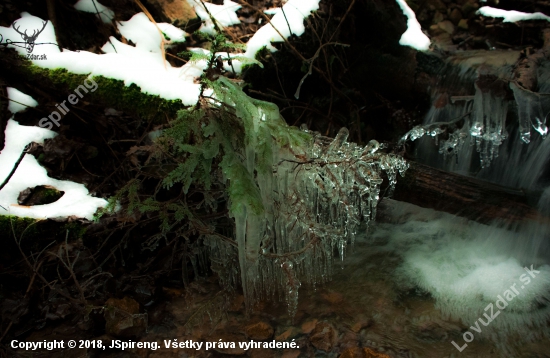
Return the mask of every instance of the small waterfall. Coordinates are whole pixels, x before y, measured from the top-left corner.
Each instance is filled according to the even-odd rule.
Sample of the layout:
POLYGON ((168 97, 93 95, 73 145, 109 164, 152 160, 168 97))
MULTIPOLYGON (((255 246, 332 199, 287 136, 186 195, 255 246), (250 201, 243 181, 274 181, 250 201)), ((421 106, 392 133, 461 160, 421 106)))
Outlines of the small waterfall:
POLYGON ((550 93, 550 64, 545 63, 538 68, 538 93, 532 93, 518 88, 514 83, 508 80, 513 77, 511 64, 505 63, 498 67, 465 57, 458 60, 452 60, 444 70, 438 85, 432 92, 433 103, 421 127, 440 128, 440 124, 458 120, 455 128, 448 128, 448 139, 442 139, 437 130, 420 139, 416 148, 416 157, 418 161, 444 170, 474 177, 510 187, 532 190, 542 190, 550 184, 550 174, 546 168, 550 155, 550 140, 545 140, 547 115, 550 110, 550 97, 539 93, 550 93))
MULTIPOLYGON (((442 314, 475 329, 477 321, 482 323, 480 335, 493 341, 502 352, 516 356, 519 348, 530 341, 546 341, 550 336, 549 320, 550 316, 550 228, 547 217, 513 224, 505 220, 498 220, 489 225, 484 225, 440 213, 411 208, 407 209, 405 203, 391 208, 395 218, 407 218, 382 227, 390 238, 388 247, 399 253, 403 261, 396 275, 400 287, 414 288, 429 293, 436 301, 435 305, 442 314), (509 295, 509 307, 501 309, 501 315, 492 323, 481 315, 499 298, 509 295), (528 282, 526 274, 533 267, 541 273, 528 282), (516 299, 509 289, 514 284, 519 288, 516 299)), ((496 61, 495 51, 490 51, 485 58, 466 53, 449 61, 432 93, 432 105, 422 125, 414 128, 402 138, 402 142, 408 139, 415 141, 415 159, 430 166, 510 187, 524 189, 543 215, 550 216, 550 170, 547 166, 550 158, 550 139, 545 139, 547 131, 546 122, 550 108, 550 91, 550 64, 546 63, 538 68, 538 92, 532 92, 520 87, 513 80, 513 65, 517 60, 510 51, 501 51, 501 62, 496 61)))

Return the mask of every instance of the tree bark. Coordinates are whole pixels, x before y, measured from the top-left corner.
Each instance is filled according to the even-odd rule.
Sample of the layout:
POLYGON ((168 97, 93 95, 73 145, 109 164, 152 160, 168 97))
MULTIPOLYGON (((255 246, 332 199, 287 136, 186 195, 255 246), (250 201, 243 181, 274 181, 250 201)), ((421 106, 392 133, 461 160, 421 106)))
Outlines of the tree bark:
POLYGON ((393 199, 411 203, 420 206, 450 213, 483 223, 489 223, 496 219, 503 219, 510 222, 517 222, 527 219, 548 221, 529 202, 529 197, 525 192, 469 177, 436 169, 416 162, 409 162, 410 166, 406 173, 405 178, 398 178, 393 199))

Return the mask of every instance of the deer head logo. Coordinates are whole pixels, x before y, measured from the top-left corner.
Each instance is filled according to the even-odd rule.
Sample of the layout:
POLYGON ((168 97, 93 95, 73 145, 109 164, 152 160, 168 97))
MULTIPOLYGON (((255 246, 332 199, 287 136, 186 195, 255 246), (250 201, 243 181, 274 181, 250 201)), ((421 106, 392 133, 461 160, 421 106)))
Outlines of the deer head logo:
POLYGON ((48 22, 44 20, 42 29, 38 30, 33 30, 33 34, 32 35, 28 35, 26 31, 28 31, 26 29, 23 33, 19 31, 19 27, 16 27, 16 25, 15 21, 12 25, 16 32, 18 32, 26 43, 27 52, 31 54, 34 48, 35 42, 40 33, 43 31, 47 23, 48 22))

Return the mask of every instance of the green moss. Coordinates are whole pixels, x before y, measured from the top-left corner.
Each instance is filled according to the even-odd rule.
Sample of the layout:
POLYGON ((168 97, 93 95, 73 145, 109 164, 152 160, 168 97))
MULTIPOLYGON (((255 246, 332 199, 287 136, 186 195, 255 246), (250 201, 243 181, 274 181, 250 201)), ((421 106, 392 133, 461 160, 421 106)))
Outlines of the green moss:
POLYGON ((85 226, 77 222, 71 222, 64 225, 61 231, 63 232, 68 231, 69 231, 69 237, 72 238, 76 239, 81 238, 83 237, 87 230, 87 226, 85 226))
POLYGON ((16 238, 20 238, 23 233, 25 234, 25 237, 32 237, 38 235, 39 231, 35 225, 38 221, 34 219, 30 218, 22 218, 15 216, 9 215, 5 216, 3 214, 0 218, 0 238, 4 239, 13 238, 14 233, 16 238))
MULTIPOLYGON (((185 107, 180 100, 166 100, 157 95, 151 95, 142 92, 139 86, 133 84, 127 87, 123 81, 108 78, 101 76, 92 77, 98 86, 94 92, 90 92, 85 95, 86 101, 91 101, 109 106, 125 112, 134 114, 146 120, 159 121, 165 121, 167 115, 170 119, 176 116, 176 112, 185 107)), ((34 81, 42 79, 46 79, 56 88, 63 89, 69 94, 71 93, 87 79, 89 75, 81 75, 68 72, 66 69, 44 69, 27 62, 25 62, 25 72, 29 75, 29 79, 34 81)))

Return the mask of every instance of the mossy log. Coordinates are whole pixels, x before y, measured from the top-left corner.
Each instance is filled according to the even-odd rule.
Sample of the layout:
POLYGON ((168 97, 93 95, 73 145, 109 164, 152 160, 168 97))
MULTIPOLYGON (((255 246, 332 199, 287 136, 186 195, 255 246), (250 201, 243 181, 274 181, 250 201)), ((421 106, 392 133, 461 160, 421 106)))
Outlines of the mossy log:
POLYGON ((544 220, 539 212, 531 205, 528 194, 520 190, 513 189, 477 179, 444 171, 414 162, 409 162, 410 166, 406 173, 405 178, 398 178, 393 199, 411 203, 423 207, 443 211, 483 223, 489 223, 495 220, 500 219, 512 222, 518 222, 525 219, 544 220))
MULTIPOLYGON (((166 100, 157 95, 153 95, 142 92, 139 86, 133 84, 127 87, 123 81, 94 75, 93 80, 97 83, 98 87, 96 91, 86 94, 86 101, 111 107, 139 117, 147 121, 166 123, 166 118, 175 118, 177 111, 186 107, 180 100, 166 100)), ((87 74, 75 74, 63 69, 47 69, 36 66, 24 58, 13 53, 12 56, 0 56, 0 66, 4 69, 8 82, 16 83, 23 81, 44 93, 52 93, 52 91, 68 94, 81 85, 88 76, 87 74)))

